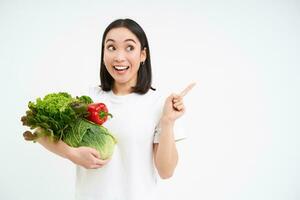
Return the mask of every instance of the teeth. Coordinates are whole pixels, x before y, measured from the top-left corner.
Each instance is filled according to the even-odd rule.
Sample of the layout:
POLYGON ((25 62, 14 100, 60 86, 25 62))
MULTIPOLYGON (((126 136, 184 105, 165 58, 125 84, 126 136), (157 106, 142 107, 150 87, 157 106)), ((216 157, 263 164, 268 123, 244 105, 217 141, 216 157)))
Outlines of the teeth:
POLYGON ((124 70, 130 68, 127 66, 115 66, 113 67, 117 70, 124 70))

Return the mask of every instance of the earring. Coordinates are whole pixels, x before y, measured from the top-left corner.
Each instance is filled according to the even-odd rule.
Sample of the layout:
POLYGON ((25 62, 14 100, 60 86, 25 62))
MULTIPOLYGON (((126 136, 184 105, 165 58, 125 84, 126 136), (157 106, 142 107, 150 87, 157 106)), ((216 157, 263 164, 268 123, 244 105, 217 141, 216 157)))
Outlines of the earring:
POLYGON ((143 62, 145 61, 141 62, 141 66, 144 66, 145 62, 143 62))

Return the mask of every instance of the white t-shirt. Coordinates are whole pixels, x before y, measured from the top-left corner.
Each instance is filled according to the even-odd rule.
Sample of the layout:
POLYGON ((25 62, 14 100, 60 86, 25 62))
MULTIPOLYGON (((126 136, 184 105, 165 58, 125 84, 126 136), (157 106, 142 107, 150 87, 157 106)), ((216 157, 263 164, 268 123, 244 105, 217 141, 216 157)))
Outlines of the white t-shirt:
MULTIPOLYGON (((157 182, 159 177, 154 164, 153 157, 153 143, 159 143, 159 132, 156 127, 160 118, 165 99, 166 97, 160 94, 156 91, 150 90, 144 95, 133 93, 123 96, 117 96, 112 91, 106 92, 102 91, 99 87, 92 87, 89 96, 96 102, 102 102, 106 104, 110 113, 114 116, 103 124, 116 137, 118 142, 115 147, 113 155, 110 161, 104 167, 97 169, 86 169, 77 165, 76 190, 76 200, 155 200, 157 182)), ((175 140, 183 139, 185 136, 176 121, 174 129, 174 134, 175 140)))

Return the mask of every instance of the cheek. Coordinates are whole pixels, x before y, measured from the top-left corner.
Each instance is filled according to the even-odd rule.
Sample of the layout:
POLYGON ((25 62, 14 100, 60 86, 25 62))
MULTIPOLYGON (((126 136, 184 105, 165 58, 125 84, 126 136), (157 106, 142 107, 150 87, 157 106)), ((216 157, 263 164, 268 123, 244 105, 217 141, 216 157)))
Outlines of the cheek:
POLYGON ((135 68, 138 67, 139 67, 140 63, 140 55, 137 53, 133 54, 131 54, 129 58, 130 59, 132 64, 135 68))
POLYGON ((109 66, 113 59, 113 58, 111 54, 104 53, 104 57, 103 58, 104 64, 105 66, 109 66))

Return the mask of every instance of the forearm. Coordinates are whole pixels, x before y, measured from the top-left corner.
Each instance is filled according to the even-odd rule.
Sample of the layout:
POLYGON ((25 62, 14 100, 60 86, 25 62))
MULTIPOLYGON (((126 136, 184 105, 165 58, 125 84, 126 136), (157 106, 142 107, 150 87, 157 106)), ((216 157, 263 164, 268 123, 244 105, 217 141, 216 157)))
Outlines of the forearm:
POLYGON ((67 144, 60 140, 58 142, 54 142, 49 139, 50 138, 46 136, 44 137, 38 138, 37 141, 39 143, 47 149, 52 152, 64 158, 70 159, 70 156, 72 147, 68 146, 67 144))
POLYGON ((96 149, 89 147, 72 147, 68 145, 64 142, 60 140, 58 142, 54 142, 49 139, 49 137, 44 137, 37 139, 38 144, 39 143, 47 149, 52 152, 64 158, 66 158, 73 162, 74 164, 79 165, 86 168, 87 169, 96 169, 101 167, 106 164, 109 160, 110 159, 104 160, 100 160, 100 156, 98 151, 96 149))
POLYGON ((156 154, 155 160, 156 166, 160 175, 163 177, 171 177, 176 167, 178 159, 178 153, 176 147, 173 130, 174 124, 175 123, 164 119, 162 119, 160 123, 161 132, 160 135, 159 143, 156 154))

